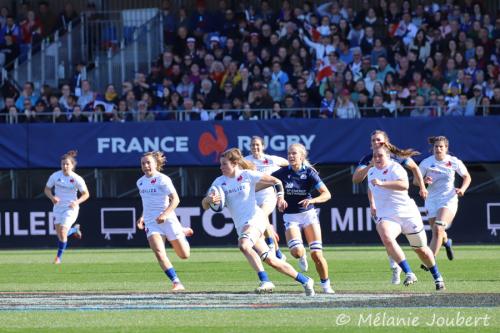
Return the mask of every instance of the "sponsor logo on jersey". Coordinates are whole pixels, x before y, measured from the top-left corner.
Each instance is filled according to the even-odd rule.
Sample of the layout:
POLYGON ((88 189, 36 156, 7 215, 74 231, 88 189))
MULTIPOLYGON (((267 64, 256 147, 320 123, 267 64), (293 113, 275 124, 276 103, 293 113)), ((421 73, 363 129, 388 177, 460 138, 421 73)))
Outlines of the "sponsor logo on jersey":
POLYGON ((285 186, 285 188, 289 189, 293 188, 293 182, 287 182, 285 186))
POLYGON ((301 174, 300 177, 300 179, 307 179, 307 175, 305 174, 301 174))
POLYGON ((383 171, 383 173, 385 176, 388 172, 388 169, 387 169, 383 171))
POLYGON ((451 161, 449 161, 444 165, 447 167, 451 168, 452 166, 452 165, 451 161))
POLYGON ((156 178, 155 178, 151 180, 151 184, 155 184, 157 180, 156 178))
POLYGON ((238 182, 241 182, 243 178, 241 174, 237 179, 238 182))
POLYGON ((269 164, 269 160, 267 159, 266 158, 263 162, 263 164, 268 165, 269 164))

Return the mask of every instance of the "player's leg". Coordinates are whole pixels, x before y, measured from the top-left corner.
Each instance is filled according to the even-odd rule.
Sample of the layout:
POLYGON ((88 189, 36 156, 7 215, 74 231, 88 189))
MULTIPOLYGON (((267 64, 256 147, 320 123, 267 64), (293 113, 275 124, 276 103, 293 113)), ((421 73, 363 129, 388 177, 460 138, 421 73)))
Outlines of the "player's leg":
POLYGON ((314 282, 312 279, 298 272, 288 263, 280 259, 275 256, 274 251, 270 250, 262 237, 255 242, 254 249, 259 255, 261 259, 279 272, 288 276, 294 279, 301 284, 304 288, 307 296, 311 296, 314 295, 314 287, 313 289, 314 282))
POLYGON ((427 239, 426 234, 423 228, 418 232, 405 235, 413 249, 419 257, 425 266, 432 275, 434 279, 436 288, 438 290, 444 290, 445 288, 444 281, 438 269, 434 255, 431 249, 427 245, 427 239))
POLYGON ((320 279, 320 283, 324 293, 334 293, 330 283, 328 268, 328 264, 326 260, 323 255, 322 236, 320 227, 320 223, 311 223, 304 226, 304 235, 309 245, 312 260, 315 264, 316 270, 318 272, 320 279))
MULTIPOLYGON (((254 246, 257 241, 262 238, 262 242, 264 242, 262 236, 262 232, 257 228, 247 223, 239 234, 238 247, 245 257, 258 276, 260 283, 259 287, 257 287, 255 291, 258 293, 268 293, 272 292, 274 288, 274 284, 270 280, 265 270, 260 257, 258 253, 254 250, 254 246)), ((266 244, 267 251, 269 254, 269 250, 266 244)))
POLYGON ((402 231, 401 226, 397 223, 392 221, 384 220, 379 220, 377 224, 376 228, 381 240, 385 247, 388 255, 395 260, 406 275, 404 283, 407 286, 417 281, 417 279, 406 259, 403 251, 397 242, 396 239, 402 231))
POLYGON ((61 264, 62 258, 62 256, 67 246, 67 238, 68 228, 65 223, 58 223, 56 224, 55 225, 56 232, 58 239, 58 247, 57 254, 54 260, 54 264, 61 264))
POLYGON ((286 229, 285 233, 287 242, 291 255, 295 258, 299 259, 299 266, 301 271, 305 272, 308 270, 308 266, 305 248, 304 247, 300 229, 300 224, 296 223, 286 223, 286 229))
POLYGON ((454 208, 452 203, 451 207, 443 207, 438 210, 436 219, 434 227, 437 229, 436 249, 433 254, 437 257, 438 252, 441 245, 444 245, 446 250, 447 256, 449 260, 454 260, 454 253, 452 247, 452 240, 448 236, 446 231, 451 225, 455 216, 456 212, 456 204, 454 208))
POLYGON ((264 200, 260 206, 263 212, 266 217, 266 229, 264 233, 265 240, 268 245, 270 249, 275 251, 276 257, 286 260, 286 257, 282 257, 284 256, 279 247, 279 244, 277 236, 273 226, 270 222, 270 216, 274 210, 276 206, 276 199, 274 198, 271 200, 264 200))
POLYGON ((180 291, 185 289, 181 282, 173 266, 166 253, 165 242, 166 236, 162 235, 157 232, 148 234, 148 241, 149 245, 155 256, 161 268, 165 273, 168 278, 170 279, 173 284, 172 291, 180 291))
POLYGON ((186 238, 186 231, 190 232, 191 228, 183 228, 177 218, 168 218, 162 226, 167 239, 171 245, 175 252, 177 256, 181 259, 188 259, 190 255, 190 247, 189 243, 186 238))

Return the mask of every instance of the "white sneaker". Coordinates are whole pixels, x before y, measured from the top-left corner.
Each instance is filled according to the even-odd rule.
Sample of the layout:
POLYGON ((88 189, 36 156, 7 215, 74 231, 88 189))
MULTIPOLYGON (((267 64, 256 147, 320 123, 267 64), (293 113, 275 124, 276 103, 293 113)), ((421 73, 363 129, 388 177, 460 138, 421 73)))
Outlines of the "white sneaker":
POLYGON ((268 293, 272 293, 275 286, 272 282, 268 281, 262 281, 259 286, 255 290, 256 293, 259 294, 268 293))
POLYGON ((331 286, 326 286, 328 287, 322 287, 323 291, 323 293, 328 294, 335 294, 335 292, 332 288, 331 286))
POLYGON ((307 272, 308 268, 308 264, 306 255, 303 255, 305 256, 299 258, 298 261, 299 266, 301 271, 303 272, 307 272))
POLYGON ((314 286, 314 280, 311 278, 309 278, 307 282, 303 284, 303 285, 305 292, 306 296, 313 296, 315 295, 314 286))
POLYGON ((405 286, 409 286, 409 285, 413 284, 418 281, 416 275, 413 273, 408 273, 407 272, 406 277, 403 283, 405 286))
POLYGON ((401 282, 400 273, 401 275, 402 269, 398 266, 392 268, 392 276, 391 283, 395 285, 399 285, 401 282))

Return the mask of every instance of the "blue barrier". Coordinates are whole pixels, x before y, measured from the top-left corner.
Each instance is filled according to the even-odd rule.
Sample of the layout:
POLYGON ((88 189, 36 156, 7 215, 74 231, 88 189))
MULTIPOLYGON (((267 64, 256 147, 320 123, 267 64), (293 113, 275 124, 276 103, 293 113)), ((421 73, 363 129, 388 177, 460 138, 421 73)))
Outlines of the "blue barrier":
POLYGON ((450 150, 465 162, 500 162, 500 117, 442 117, 421 119, 412 118, 339 120, 289 119, 255 121, 189 122, 116 123, 34 124, 0 125, 0 168, 58 168, 61 154, 71 149, 79 150, 79 167, 136 167, 141 156, 145 151, 161 150, 166 153, 170 166, 208 166, 216 164, 221 153, 229 147, 238 147, 248 152, 250 137, 256 135, 264 137, 268 147, 267 153, 285 156, 288 145, 294 142, 302 142, 310 152, 310 159, 313 163, 328 164, 343 164, 354 163, 369 151, 369 136, 374 129, 383 129, 388 133, 392 142, 400 147, 411 147, 422 152, 422 158, 428 155, 427 136, 444 135, 450 139, 450 150))

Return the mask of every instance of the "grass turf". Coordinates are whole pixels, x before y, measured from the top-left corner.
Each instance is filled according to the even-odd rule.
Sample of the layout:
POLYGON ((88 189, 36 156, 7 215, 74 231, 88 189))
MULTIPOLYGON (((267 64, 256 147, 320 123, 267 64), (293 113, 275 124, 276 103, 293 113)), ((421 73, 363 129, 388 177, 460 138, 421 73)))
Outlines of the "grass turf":
MULTIPOLYGON (((185 332, 311 332, 352 331, 395 332, 415 331, 415 326, 421 332, 498 332, 500 328, 500 308, 460 308, 458 303, 454 308, 403 308, 288 309, 245 310, 237 309, 187 310, 67 311, 0 311, 0 332, 133 332, 137 331, 150 332, 168 331, 185 332), (461 316, 467 319, 480 321, 479 326, 467 327, 465 322, 459 323, 461 316), (349 315, 350 322, 342 326, 336 321, 349 315), (404 317, 417 321, 417 326, 410 323, 405 326, 404 317), (435 314, 438 321, 431 325, 435 314), (490 316, 488 320, 480 320, 486 315, 490 316), (399 317, 400 323, 392 325, 399 317), (439 320, 443 320, 443 325, 439 326, 439 320)), ((61 266, 50 265, 56 250, 20 251, 0 251, 0 292, 164 292, 169 290, 170 284, 157 264, 150 249, 85 250, 74 248, 66 252, 61 266)), ((410 263, 419 277, 419 283, 408 288, 390 285, 390 274, 385 253, 381 246, 371 247, 342 247, 326 248, 325 253, 335 290, 340 293, 358 292, 421 293, 433 292, 434 287, 431 275, 418 269, 420 263, 410 249, 405 248, 410 263)), ((231 248, 193 249, 191 258, 185 262, 177 259, 170 249, 168 252, 182 281, 190 292, 250 292, 257 286, 257 278, 237 249, 231 248)), ((456 246, 456 260, 449 262, 442 252, 437 262, 447 283, 447 293, 494 293, 500 291, 500 261, 498 257, 499 246, 456 246)), ((276 292, 301 292, 302 288, 290 279, 268 268, 269 275, 276 285, 276 292)), ((310 274, 315 280, 319 279, 310 261, 310 274)), ((297 260, 290 260, 295 266, 297 260)))

